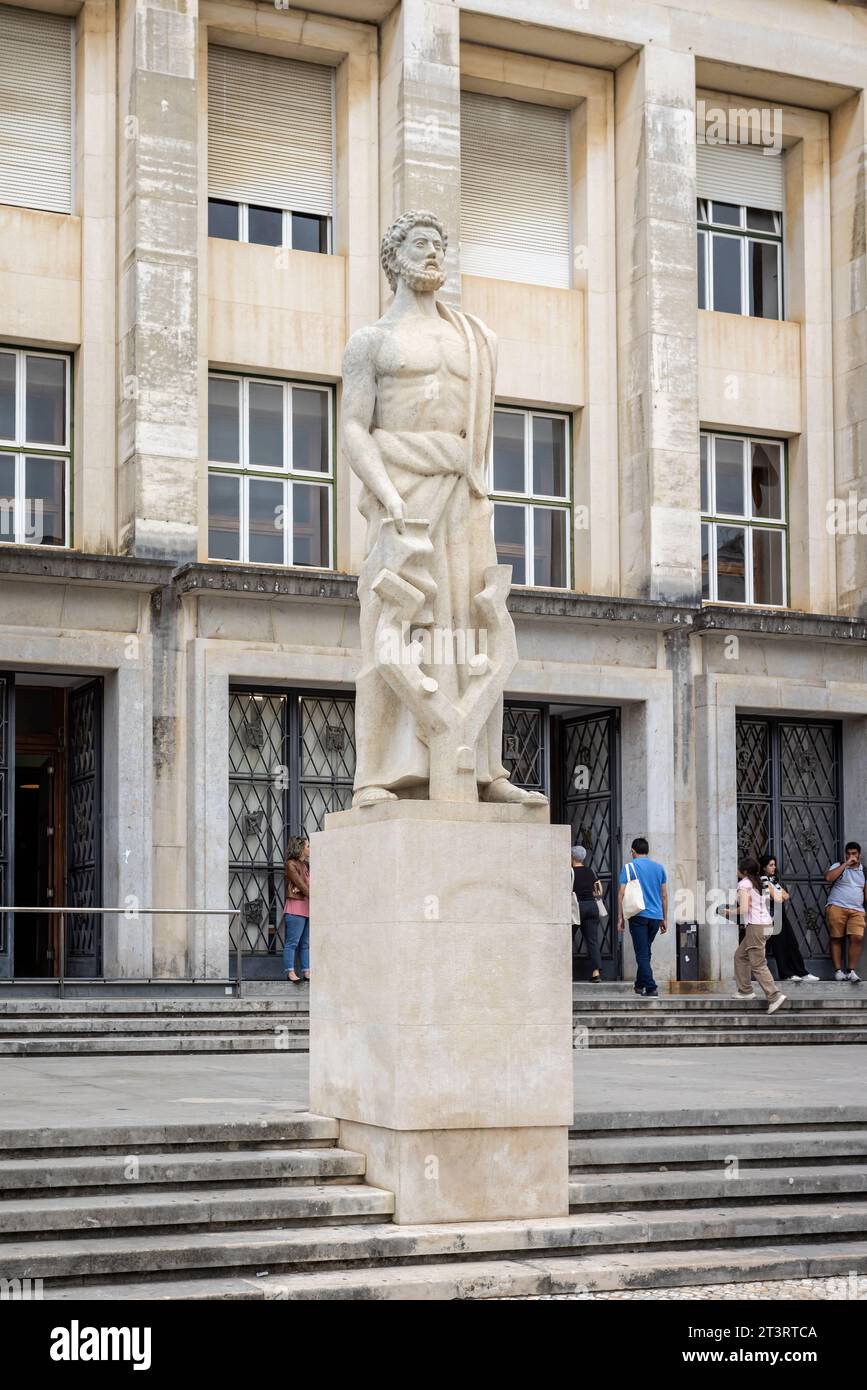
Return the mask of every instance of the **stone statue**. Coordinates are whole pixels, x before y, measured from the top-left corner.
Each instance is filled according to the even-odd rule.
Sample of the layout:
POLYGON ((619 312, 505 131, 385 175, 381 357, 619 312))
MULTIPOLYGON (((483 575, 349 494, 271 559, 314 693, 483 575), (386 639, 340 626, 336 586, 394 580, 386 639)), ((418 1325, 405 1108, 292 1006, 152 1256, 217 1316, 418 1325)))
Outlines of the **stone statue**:
POLYGON ((503 690, 517 660, 514 627, 506 606, 512 567, 497 565, 487 485, 487 462, 492 427, 496 356, 496 339, 477 319, 439 303, 434 295, 444 282, 445 229, 430 212, 409 212, 397 219, 382 239, 381 260, 395 299, 377 323, 352 335, 344 355, 341 449, 363 486, 358 506, 368 522, 366 557, 359 576, 362 668, 357 680, 355 808, 395 798, 540 804, 545 797, 513 786, 501 761, 503 690))

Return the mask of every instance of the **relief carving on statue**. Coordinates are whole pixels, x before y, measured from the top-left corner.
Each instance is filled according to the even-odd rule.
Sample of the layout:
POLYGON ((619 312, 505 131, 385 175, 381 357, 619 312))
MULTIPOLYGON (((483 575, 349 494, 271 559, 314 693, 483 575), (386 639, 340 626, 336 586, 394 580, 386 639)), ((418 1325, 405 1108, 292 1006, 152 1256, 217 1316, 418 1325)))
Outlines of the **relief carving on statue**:
POLYGON ((363 484, 359 506, 368 523, 366 555, 359 577, 362 665, 357 681, 355 808, 401 797, 440 801, 545 804, 546 797, 513 786, 501 761, 503 692, 518 658, 514 627, 507 605, 512 567, 497 564, 486 472, 493 416, 496 339, 479 320, 437 302, 436 292, 444 284, 445 229, 432 212, 408 212, 396 220, 383 237, 381 259, 395 298, 379 322, 352 335, 344 355, 341 452, 363 484))

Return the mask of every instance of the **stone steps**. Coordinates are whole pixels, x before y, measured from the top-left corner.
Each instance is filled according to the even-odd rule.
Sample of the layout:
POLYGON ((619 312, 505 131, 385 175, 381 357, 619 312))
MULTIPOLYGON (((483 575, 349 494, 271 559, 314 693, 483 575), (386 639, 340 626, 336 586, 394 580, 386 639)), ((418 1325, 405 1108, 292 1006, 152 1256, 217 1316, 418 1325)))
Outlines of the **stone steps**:
POLYGON ((78 1301, 82 1296, 91 1301, 158 1300, 218 1300, 430 1301, 505 1298, 636 1288, 666 1288, 739 1281, 838 1277, 843 1298, 850 1275, 867 1271, 867 1240, 823 1244, 788 1242, 769 1248, 765 1245, 709 1248, 691 1251, 687 1265, 681 1252, 638 1250, 622 1255, 565 1256, 449 1261, 425 1265, 383 1265, 372 1268, 253 1276, 230 1273, 203 1278, 88 1284, 84 1289, 49 1285, 43 1293, 47 1301, 78 1301))
MULTIPOLYGON (((277 1148, 236 1151, 173 1152, 135 1155, 135 1192, 171 1183, 173 1190, 193 1190, 208 1185, 218 1188, 228 1182, 262 1185, 362 1180, 365 1169, 363 1156, 335 1148, 277 1148)), ((130 1187, 130 1155, 123 1153, 84 1156, 12 1159, 0 1160, 0 1199, 61 1191, 69 1193, 85 1189, 108 1190, 130 1187)), ((8 1205, 0 1203, 0 1214, 8 1213, 8 1205)))
POLYGON ((658 1287, 750 1277, 769 1279, 867 1270, 867 1107, 828 1106, 773 1114, 744 1107, 721 1110, 580 1115, 570 1137, 571 1215, 543 1220, 471 1222, 409 1227, 392 1223, 393 1195, 363 1183, 364 1159, 336 1146, 336 1122, 309 1114, 257 1124, 72 1127, 56 1130, 0 1129, 0 1262, 6 1279, 43 1279, 46 1298, 125 1299, 424 1299, 524 1297, 538 1293, 639 1286, 658 1287), (726 1158, 738 1157, 739 1176, 726 1179, 726 1158))
POLYGON ((829 1226, 842 1238, 867 1238, 867 1200, 765 1204, 731 1210, 720 1206, 605 1212, 531 1221, 498 1221, 405 1227, 384 1223, 182 1231, 164 1234, 74 1235, 65 1239, 11 1240, 2 1242, 3 1277, 82 1282, 86 1279, 228 1271, 272 1272, 276 1269, 297 1272, 401 1261, 435 1261, 454 1256, 520 1257, 544 1251, 547 1256, 608 1248, 619 1253, 641 1246, 725 1244, 827 1239, 829 1226))
MULTIPOLYGON (((867 1193, 867 1164, 789 1166, 777 1168, 746 1168, 739 1164, 737 1170, 731 1165, 721 1165, 717 1171, 625 1172, 570 1177, 569 1191, 570 1209, 617 1205, 620 1210, 641 1204, 658 1204, 724 1202, 730 1198, 739 1202, 776 1198, 787 1201, 794 1197, 843 1196, 867 1193)), ((731 1148, 734 1153, 738 1146, 732 1143, 731 1148)))
POLYGON ((850 1025, 842 1028, 794 1028, 787 1030, 776 1029, 770 1019, 767 1026, 747 1029, 706 1029, 676 1028, 652 1031, 636 1027, 632 1029, 594 1029, 588 1034, 576 1034, 574 1041, 577 1048, 582 1046, 635 1048, 652 1047, 689 1047, 791 1045, 822 1045, 867 1044, 867 1028, 854 1028, 850 1025))
POLYGON ((305 1052, 309 1050, 307 1032, 280 1031, 270 1027, 265 1031, 248 1034, 232 1031, 224 1034, 210 1032, 201 1034, 182 1032, 152 1036, 118 1036, 112 1034, 88 1037, 73 1036, 0 1039, 0 1056, 162 1055, 184 1053, 210 1054, 224 1052, 305 1052))
POLYGON ((259 1187, 249 1190, 227 1188, 196 1191, 111 1192, 106 1195, 77 1195, 70 1197, 33 1197, 0 1201, 0 1265, 17 1235, 38 1234, 44 1239, 50 1233, 114 1231, 119 1228, 142 1229, 153 1227, 172 1229, 206 1225, 212 1229, 245 1223, 292 1228, 304 1221, 305 1227, 323 1221, 343 1223, 358 1219, 381 1220, 394 1212, 393 1194, 360 1183, 346 1184, 259 1187))

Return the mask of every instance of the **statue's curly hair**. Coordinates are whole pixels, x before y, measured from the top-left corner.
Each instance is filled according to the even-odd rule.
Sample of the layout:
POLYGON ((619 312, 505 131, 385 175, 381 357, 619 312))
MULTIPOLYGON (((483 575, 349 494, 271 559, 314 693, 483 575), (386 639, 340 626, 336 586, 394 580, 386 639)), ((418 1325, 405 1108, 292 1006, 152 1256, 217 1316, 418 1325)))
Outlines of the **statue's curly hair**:
POLYGON ((444 252, 447 248, 448 238, 444 226, 436 215, 426 210, 405 212, 392 223, 382 238, 380 257, 382 266, 392 291, 396 290, 398 276, 395 263, 396 253, 411 229, 417 225, 434 227, 442 239, 444 252))

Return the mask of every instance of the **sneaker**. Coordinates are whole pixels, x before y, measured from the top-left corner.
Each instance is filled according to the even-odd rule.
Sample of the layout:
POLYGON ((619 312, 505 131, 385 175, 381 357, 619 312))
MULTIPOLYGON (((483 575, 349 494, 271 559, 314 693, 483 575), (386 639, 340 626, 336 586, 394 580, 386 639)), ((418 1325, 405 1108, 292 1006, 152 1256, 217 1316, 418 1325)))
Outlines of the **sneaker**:
POLYGON ((854 970, 850 970, 848 974, 847 978, 849 982, 856 984, 860 984, 862 982, 860 977, 854 970))
POLYGON ((639 996, 643 996, 645 992, 644 987, 640 987, 634 986, 634 993, 639 996))
POLYGON ((800 982, 805 979, 816 978, 808 976, 803 977, 798 975, 793 975, 787 978, 787 982, 800 982))
POLYGON ((819 977, 809 973, 802 978, 802 982, 819 982, 820 977, 819 977))
POLYGON ((780 992, 774 995, 768 1000, 767 1011, 769 1015, 779 1009, 786 1000, 786 995, 780 992))
POLYGON ((848 975, 844 972, 839 969, 835 973, 834 979, 838 982, 843 982, 848 980, 848 975))
POLYGON ((737 991, 730 997, 743 1000, 748 999, 754 999, 755 995, 752 990, 748 992, 737 991))
POLYGON ((646 988, 643 992, 644 997, 658 997, 658 989, 651 990, 646 988))

